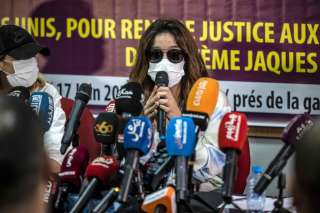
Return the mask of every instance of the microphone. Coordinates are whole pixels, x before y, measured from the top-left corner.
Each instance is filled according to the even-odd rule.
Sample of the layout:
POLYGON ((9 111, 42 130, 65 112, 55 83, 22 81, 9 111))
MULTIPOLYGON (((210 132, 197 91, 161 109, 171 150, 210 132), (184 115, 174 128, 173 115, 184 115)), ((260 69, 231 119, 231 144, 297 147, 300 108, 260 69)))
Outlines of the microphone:
POLYGON ((71 143, 79 127, 80 119, 81 116, 86 105, 91 98, 91 96, 92 88, 90 84, 82 83, 75 97, 75 101, 71 111, 70 118, 65 129, 65 131, 62 139, 61 144, 60 150, 61 154, 64 154, 71 143))
POLYGON ((123 117, 129 117, 136 116, 140 115, 143 109, 144 95, 143 89, 141 85, 142 84, 140 84, 136 82, 128 82, 128 83, 122 86, 119 91, 116 98, 115 99, 115 109, 117 114, 122 116, 123 117))
POLYGON ((86 178, 90 181, 80 196, 78 200, 71 210, 70 213, 72 213, 81 212, 91 196, 94 192, 98 185, 104 185, 108 184, 111 177, 113 175, 118 171, 119 167, 119 165, 117 161, 114 157, 110 156, 101 156, 103 157, 98 157, 87 167, 86 174, 86 178))
POLYGON ((149 213, 157 212, 162 212, 173 213, 177 212, 177 208, 175 196, 175 190, 172 186, 168 186, 160 190, 150 194, 146 196, 141 207, 143 211, 149 213))
POLYGON ((188 177, 187 164, 188 158, 192 155, 196 142, 195 126, 192 119, 187 117, 176 117, 171 119, 168 125, 166 136, 166 143, 167 151, 170 156, 176 156, 176 190, 177 202, 186 201, 188 194, 188 177))
POLYGON ((33 92, 29 98, 29 105, 38 116, 44 131, 44 132, 48 131, 53 121, 54 113, 54 104, 52 96, 45 92, 33 92))
MULTIPOLYGON (((165 140, 166 121, 166 114, 159 106, 158 110, 157 121, 157 129, 159 133, 160 140, 164 142, 165 140)), ((169 78, 167 72, 163 71, 160 71, 156 73, 155 84, 160 87, 161 86, 167 87, 168 86, 169 78)))
MULTIPOLYGON (((200 130, 204 132, 207 128, 208 123, 210 117, 215 110, 219 94, 219 84, 217 80, 211 78, 203 77, 197 80, 192 87, 187 98, 186 106, 186 110, 181 115, 192 118, 196 127, 196 134, 197 138, 200 130)), ((189 184, 189 188, 192 192, 194 188, 192 182, 193 171, 193 167, 196 157, 194 152, 190 159, 189 164, 189 172, 188 176, 189 178, 188 182, 189 184)), ((198 141, 198 139, 195 140, 198 141)))
POLYGON ((61 170, 59 174, 60 180, 60 185, 58 190, 58 194, 54 205, 55 209, 62 211, 63 207, 63 203, 66 199, 69 192, 78 193, 81 187, 81 183, 83 179, 84 173, 89 161, 89 154, 86 148, 82 146, 74 148, 68 152, 64 158, 61 166, 61 170))
MULTIPOLYGON (((115 112, 121 117, 119 123, 119 129, 118 140, 116 144, 118 153, 119 155, 119 159, 122 159, 125 155, 125 151, 123 145, 123 131, 127 122, 130 117, 140 115, 143 109, 144 98, 144 94, 142 86, 139 83, 135 82, 128 82, 128 83, 122 86, 119 91, 116 98, 115 99, 115 112)), ((110 109, 111 111, 111 106, 110 109)))
POLYGON ((28 100, 30 96, 30 92, 26 87, 18 86, 19 87, 15 87, 10 90, 7 94, 8 96, 12 96, 17 98, 21 100, 22 102, 27 103, 28 100))
POLYGON ((124 175, 122 181, 118 198, 118 202, 126 203, 127 201, 128 195, 134 172, 138 166, 139 160, 139 156, 147 154, 150 149, 152 141, 152 125, 149 119, 145 116, 138 116, 130 119, 127 124, 124 131, 124 147, 126 151, 126 157, 124 175))
POLYGON ((289 123, 282 133, 281 139, 285 144, 276 156, 271 162, 265 172, 264 172, 254 188, 254 192, 260 195, 263 193, 275 177, 279 175, 282 170, 285 166, 288 160, 295 151, 295 146, 299 143, 301 139, 312 126, 314 126, 314 123, 308 113, 303 113, 305 114, 295 116, 289 123))
POLYGON ((191 117, 198 128, 202 131, 206 130, 209 118, 214 111, 218 99, 219 93, 219 84, 217 80, 210 78, 206 77, 202 77, 197 80, 192 87, 187 98, 186 106, 186 110, 183 114, 183 116, 191 117))
POLYGON ((222 195, 225 201, 229 204, 232 200, 233 186, 235 180, 237 167, 237 159, 243 148, 245 143, 247 142, 247 135, 248 131, 247 120, 245 114, 237 112, 229 112, 224 115, 220 124, 219 129, 218 140, 219 148, 226 154, 226 158, 225 165, 223 169, 223 174, 224 186, 222 189, 222 195))
POLYGON ((116 114, 111 112, 102 112, 97 116, 93 130, 95 138, 97 142, 102 144, 102 151, 104 155, 112 155, 117 154, 115 146, 118 126, 119 123, 118 118, 116 114))

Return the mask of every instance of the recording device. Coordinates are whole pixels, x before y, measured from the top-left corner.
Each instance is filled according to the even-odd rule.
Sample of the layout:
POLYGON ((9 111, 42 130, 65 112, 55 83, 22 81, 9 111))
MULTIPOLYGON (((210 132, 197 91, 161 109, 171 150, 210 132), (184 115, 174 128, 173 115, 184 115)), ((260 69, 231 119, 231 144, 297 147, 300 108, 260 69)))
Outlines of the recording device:
MULTIPOLYGON (((166 121, 166 114, 164 110, 162 110, 159 106, 158 110, 157 121, 157 129, 159 133, 160 141, 163 142, 165 141, 166 121)), ((167 72, 163 71, 158 71, 155 78, 155 85, 158 85, 156 86, 160 87, 162 86, 167 87, 169 82, 169 78, 167 72)))
POLYGON ((130 189, 131 184, 134 172, 138 166, 139 160, 139 155, 144 155, 148 153, 150 149, 152 141, 152 125, 149 119, 145 116, 138 116, 130 119, 127 124, 124 131, 124 147, 126 151, 125 165, 124 174, 122 181, 118 198, 118 201, 122 203, 126 203, 130 189))
POLYGON ((54 204, 54 208, 59 211, 63 211, 63 204, 66 200, 68 193, 79 193, 84 174, 89 161, 89 154, 86 148, 82 146, 74 148, 67 153, 64 158, 61 166, 61 170, 59 174, 60 182, 59 186, 56 200, 54 204))
POLYGON ((82 83, 79 88, 78 92, 76 93, 75 100, 74 104, 71 111, 70 118, 66 126, 64 134, 62 139, 61 144, 60 150, 61 154, 65 154, 66 151, 69 146, 74 139, 74 137, 79 127, 80 123, 80 119, 84 109, 91 97, 92 88, 90 84, 82 83))
POLYGON ((171 119, 168 125, 166 136, 166 145, 168 154, 175 157, 176 187, 176 197, 178 203, 182 201, 187 201, 188 193, 188 172, 187 168, 188 158, 192 155, 196 142, 195 126, 192 119, 187 117, 176 117, 171 119))
POLYGON ((225 165, 223 169, 223 175, 224 185, 222 189, 222 195, 224 199, 227 203, 231 203, 232 199, 233 187, 236 175, 237 169, 237 163, 238 157, 243 149, 244 145, 247 141, 248 128, 247 123, 247 119, 245 114, 237 112, 230 112, 225 114, 220 124, 219 130, 218 141, 219 147, 226 155, 225 165))
POLYGON ((260 195, 263 193, 275 177, 279 175, 282 170, 285 166, 288 160, 295 151, 295 145, 299 143, 301 139, 312 126, 314 126, 314 123, 308 113, 303 113, 305 114, 295 116, 289 123, 282 133, 281 139, 285 144, 276 156, 269 165, 265 172, 263 174, 254 188, 254 192, 260 195))
POLYGON ((45 132, 48 131, 53 121, 54 111, 54 104, 52 96, 51 97, 48 93, 42 92, 33 92, 29 98, 29 105, 38 116, 42 127, 45 132))
POLYGON ((104 155, 110 155, 117 156, 116 143, 117 139, 116 138, 118 129, 118 125, 119 123, 118 118, 116 114, 111 112, 101 112, 97 117, 94 126, 93 130, 95 138, 97 142, 102 144, 102 151, 104 155))
MULTIPOLYGON (((119 155, 119 159, 122 159, 125 155, 125 151, 123 147, 123 131, 128 121, 131 117, 140 115, 143 109, 144 98, 144 94, 142 86, 139 83, 135 82, 128 82, 127 84, 123 85, 120 89, 120 90, 115 99, 115 112, 120 116, 119 123, 118 140, 116 144, 118 153, 119 155)), ((111 111, 111 107, 110 105, 110 109, 111 111)))
POLYGON ((7 96, 10 96, 15 97, 21 100, 22 102, 27 103, 28 100, 30 96, 30 92, 27 87, 17 86, 19 87, 15 87, 8 91, 7 96))
POLYGON ((103 157, 98 157, 87 167, 86 174, 86 178, 88 179, 89 183, 81 194, 78 200, 71 210, 70 213, 72 213, 81 212, 94 192, 94 191, 99 185, 102 186, 109 184, 110 178, 118 171, 119 167, 119 165, 117 161, 114 157, 110 156, 101 156, 103 157))

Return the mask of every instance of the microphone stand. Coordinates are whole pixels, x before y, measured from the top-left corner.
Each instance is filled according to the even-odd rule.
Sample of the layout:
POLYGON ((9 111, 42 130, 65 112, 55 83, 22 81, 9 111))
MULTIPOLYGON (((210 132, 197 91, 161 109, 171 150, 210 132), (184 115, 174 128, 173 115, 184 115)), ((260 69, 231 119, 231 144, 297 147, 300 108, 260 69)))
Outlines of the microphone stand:
POLYGON ((277 200, 274 203, 274 210, 273 208, 272 213, 291 213, 291 212, 283 207, 283 190, 285 189, 286 185, 286 177, 284 173, 280 173, 278 177, 278 186, 279 192, 277 200))

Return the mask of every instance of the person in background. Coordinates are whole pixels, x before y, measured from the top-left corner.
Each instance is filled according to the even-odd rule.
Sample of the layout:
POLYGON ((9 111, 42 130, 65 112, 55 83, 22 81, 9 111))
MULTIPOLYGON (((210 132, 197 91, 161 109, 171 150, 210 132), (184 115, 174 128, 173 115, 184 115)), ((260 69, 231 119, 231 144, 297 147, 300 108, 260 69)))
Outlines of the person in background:
POLYGON ((296 149, 295 162, 294 166, 295 170, 295 177, 293 189, 294 195, 294 202, 297 209, 299 213, 314 213, 319 212, 320 206, 320 182, 319 184, 320 176, 320 154, 320 124, 318 123, 304 136, 301 142, 297 144, 296 149))
POLYGON ((1 78, 0 89, 2 93, 5 93, 13 87, 22 86, 29 89, 30 93, 38 91, 47 93, 53 97, 54 103, 54 115, 52 124, 49 130, 44 135, 44 144, 50 160, 51 168, 53 173, 58 173, 64 156, 60 154, 60 145, 64 132, 66 117, 60 103, 61 97, 57 90, 50 84, 46 82, 43 76, 39 71, 38 63, 35 57, 39 53, 46 55, 50 54, 49 49, 41 47, 25 29, 14 25, 5 25, 0 27, 0 74, 1 78))
MULTIPOLYGON (((130 75, 130 80, 138 82, 142 85, 146 99, 143 113, 151 119, 154 123, 158 107, 165 111, 168 120, 176 116, 181 116, 181 111, 184 109, 189 92, 197 79, 208 76, 204 63, 199 53, 195 40, 184 24, 175 19, 159 19, 152 23, 143 35, 140 41, 137 53, 136 63, 130 75), (155 78, 158 71, 165 71, 168 73, 169 81, 168 87, 159 87, 155 85, 155 78)), ((207 130, 203 138, 200 138, 196 147, 196 160, 193 177, 197 180, 203 183, 211 183, 202 190, 211 190, 216 187, 221 186, 223 180, 216 175, 221 174, 224 163, 224 155, 218 148, 218 130, 221 119, 224 114, 231 111, 228 101, 223 92, 219 91, 218 101, 214 112, 211 116, 207 130)))
POLYGON ((48 159, 44 148, 43 137, 43 131, 37 116, 32 109, 14 97, 9 97, 1 94, 0 99, 0 159, 0 206, 1 212, 8 212, 13 213, 28 212, 41 213, 45 212, 45 206, 42 201, 46 181, 49 176, 49 168, 48 159))

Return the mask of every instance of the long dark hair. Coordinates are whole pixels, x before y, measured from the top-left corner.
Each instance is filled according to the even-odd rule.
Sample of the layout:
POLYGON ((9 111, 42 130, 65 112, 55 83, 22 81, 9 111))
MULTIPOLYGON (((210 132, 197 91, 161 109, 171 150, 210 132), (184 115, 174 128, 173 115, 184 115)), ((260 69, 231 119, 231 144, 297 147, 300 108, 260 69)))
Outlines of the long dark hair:
POLYGON ((143 35, 140 41, 138 49, 137 54, 136 62, 130 75, 130 80, 135 81, 141 83, 144 89, 145 96, 147 100, 155 84, 147 74, 149 66, 149 63, 146 56, 146 52, 151 48, 154 42, 154 39, 158 34, 167 32, 173 35, 175 39, 177 44, 184 52, 186 54, 184 71, 185 69, 185 74, 181 81, 181 86, 179 98, 179 105, 181 105, 186 98, 192 86, 197 79, 201 77, 208 76, 204 63, 199 52, 195 41, 192 35, 185 26, 185 25, 178 20, 174 19, 158 19, 150 25, 150 26, 143 35))

